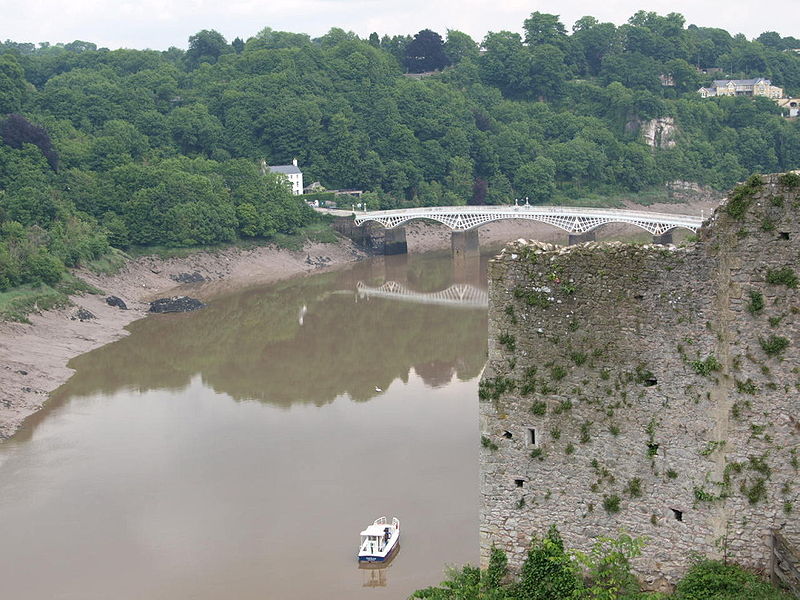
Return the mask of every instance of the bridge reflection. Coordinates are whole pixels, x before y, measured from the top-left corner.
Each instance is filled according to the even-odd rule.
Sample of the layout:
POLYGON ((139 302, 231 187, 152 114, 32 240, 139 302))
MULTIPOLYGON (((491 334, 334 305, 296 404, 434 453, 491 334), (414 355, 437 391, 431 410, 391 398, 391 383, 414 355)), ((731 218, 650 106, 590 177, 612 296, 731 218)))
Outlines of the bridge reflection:
POLYGON ((473 308, 488 308, 488 292, 469 284, 454 284, 445 289, 434 292, 416 292, 395 281, 388 281, 380 286, 376 287, 369 286, 362 281, 358 281, 356 288, 357 299, 383 298, 420 304, 457 306, 473 308))

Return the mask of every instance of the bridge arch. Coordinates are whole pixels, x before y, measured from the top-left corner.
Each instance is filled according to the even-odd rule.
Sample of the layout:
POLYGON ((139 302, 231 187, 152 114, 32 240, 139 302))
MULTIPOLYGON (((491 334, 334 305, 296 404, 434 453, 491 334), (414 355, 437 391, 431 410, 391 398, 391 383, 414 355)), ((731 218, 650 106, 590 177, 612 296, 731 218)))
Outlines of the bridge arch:
POLYGON ((667 233, 677 228, 681 228, 696 232, 702 224, 702 217, 638 211, 565 207, 526 206, 474 206, 452 207, 428 207, 360 213, 355 215, 355 224, 360 225, 370 221, 376 222, 388 229, 394 228, 414 219, 426 219, 440 222, 455 231, 468 231, 494 221, 513 219, 537 221, 557 227, 571 234, 582 234, 592 231, 602 225, 610 223, 620 223, 631 224, 647 231, 655 236, 667 233))

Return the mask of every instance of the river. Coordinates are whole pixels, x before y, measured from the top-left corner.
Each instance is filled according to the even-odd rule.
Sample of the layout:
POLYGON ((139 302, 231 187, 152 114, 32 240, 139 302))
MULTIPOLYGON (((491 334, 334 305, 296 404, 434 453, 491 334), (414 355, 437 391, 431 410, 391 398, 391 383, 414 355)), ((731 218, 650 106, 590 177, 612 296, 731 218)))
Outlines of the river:
POLYGON ((345 269, 248 289, 214 299, 203 311, 179 315, 155 315, 131 324, 129 337, 72 360, 76 373, 15 436, 0 446, 0 580, 3 596, 22 600, 290 599, 406 598, 413 590, 440 582, 445 567, 478 561, 478 379, 486 358, 485 258, 455 263, 446 255, 378 257, 345 269), (381 515, 400 518, 402 531, 400 550, 386 568, 361 569, 355 561, 360 530, 381 515))

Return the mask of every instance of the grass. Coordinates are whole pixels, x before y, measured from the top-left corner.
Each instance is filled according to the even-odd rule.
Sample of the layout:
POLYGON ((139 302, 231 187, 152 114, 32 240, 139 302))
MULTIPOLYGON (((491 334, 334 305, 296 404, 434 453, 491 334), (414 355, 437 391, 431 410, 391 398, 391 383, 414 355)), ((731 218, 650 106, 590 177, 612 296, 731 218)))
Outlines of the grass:
POLYGON ((7 321, 29 323, 28 315, 39 311, 68 306, 70 302, 68 296, 47 285, 36 286, 24 285, 5 292, 0 292, 0 319, 7 321))
POLYGON ((29 323, 28 316, 33 313, 72 305, 68 295, 87 293, 94 294, 101 294, 101 291, 67 272, 58 283, 53 286, 45 285, 23 285, 4 292, 0 292, 0 320, 16 322, 29 323))
POLYGON ((102 256, 84 264, 87 269, 96 274, 103 275, 113 275, 120 271, 129 257, 125 253, 118 249, 112 248, 110 252, 102 256))

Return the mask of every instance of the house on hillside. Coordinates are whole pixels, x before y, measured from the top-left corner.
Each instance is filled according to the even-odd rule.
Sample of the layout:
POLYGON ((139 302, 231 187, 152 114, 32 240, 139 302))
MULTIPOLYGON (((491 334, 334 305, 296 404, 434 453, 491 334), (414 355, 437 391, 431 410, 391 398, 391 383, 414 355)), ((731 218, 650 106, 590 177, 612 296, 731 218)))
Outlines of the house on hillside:
POLYGON ((303 174, 298 166, 297 159, 293 159, 291 165, 285 165, 267 166, 265 161, 262 159, 262 172, 266 172, 267 167, 270 172, 280 174, 285 176, 292 192, 295 195, 303 195, 303 174))
POLYGON ((711 87, 701 87, 697 92, 704 98, 719 96, 761 96, 773 99, 778 99, 783 97, 783 89, 772 85, 770 79, 760 78, 737 80, 714 80, 711 87))
POLYGON ((783 98, 777 101, 778 106, 783 109, 784 115, 792 118, 800 116, 800 98, 783 98))

